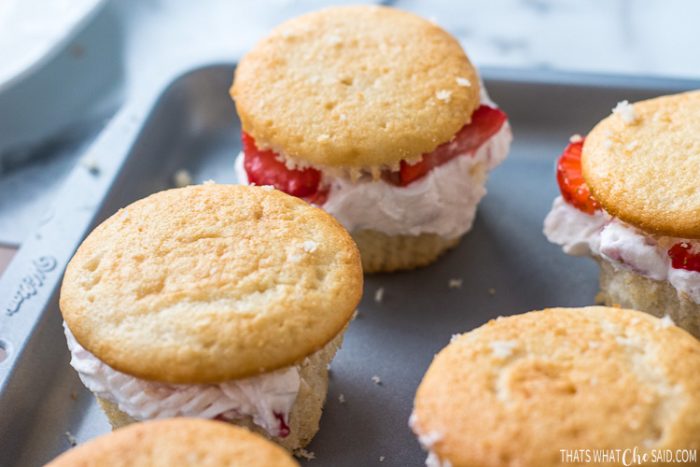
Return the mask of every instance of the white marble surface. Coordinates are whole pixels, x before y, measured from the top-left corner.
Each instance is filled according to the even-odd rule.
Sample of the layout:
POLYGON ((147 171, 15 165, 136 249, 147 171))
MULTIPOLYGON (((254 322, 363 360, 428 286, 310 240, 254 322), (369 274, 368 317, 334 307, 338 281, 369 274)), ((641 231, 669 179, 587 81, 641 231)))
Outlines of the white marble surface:
MULTIPOLYGON (((555 69, 594 72, 690 77, 700 77, 700 61, 695 57, 700 47, 700 29, 697 24, 700 13, 700 2, 689 0, 476 0, 469 1, 441 0, 398 0, 394 5, 433 19, 457 36, 477 65, 555 69)), ((138 60, 137 56, 158 43, 169 42, 172 51, 184 59, 188 53, 232 59, 249 48, 271 27, 288 17, 329 4, 342 2, 295 0, 238 1, 212 0, 201 2, 184 2, 176 0, 123 0, 116 4, 121 14, 131 18, 128 39, 131 44, 127 49, 131 58, 138 60)))
POLYGON ((685 0, 500 0, 461 2, 443 0, 437 1, 408 0, 397 2, 400 6, 427 16, 431 15, 461 40, 468 52, 479 65, 538 68, 604 73, 618 73, 686 77, 700 77, 700 60, 696 59, 700 44, 700 29, 697 24, 700 17, 700 1, 685 0))

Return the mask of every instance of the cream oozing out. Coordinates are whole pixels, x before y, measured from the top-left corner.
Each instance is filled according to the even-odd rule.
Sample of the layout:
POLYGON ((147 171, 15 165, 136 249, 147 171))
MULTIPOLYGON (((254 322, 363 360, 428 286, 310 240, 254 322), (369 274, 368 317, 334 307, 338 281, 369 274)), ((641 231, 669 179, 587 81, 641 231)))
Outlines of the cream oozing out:
POLYGON ((560 245, 565 253, 577 256, 592 256, 601 258, 617 268, 632 271, 655 281, 668 281, 676 290, 685 294, 696 303, 700 303, 700 273, 683 269, 672 268, 671 260, 667 253, 669 248, 675 244, 683 242, 688 243, 693 251, 700 251, 700 241, 652 235, 642 231, 611 216, 602 209, 591 215, 577 209, 560 196, 555 199, 551 210, 544 221, 544 234, 550 242, 560 245))
POLYGON ((301 381, 299 369, 293 366, 251 377, 233 380, 217 384, 172 384, 144 380, 118 371, 110 367, 80 345, 64 322, 64 329, 71 356, 71 364, 86 387, 97 396, 113 403, 122 411, 135 420, 145 420, 180 416, 212 419, 216 418, 232 421, 249 417, 272 436, 283 437, 288 434, 289 416, 298 394, 301 381))
MULTIPOLYGON (((332 171, 325 171, 321 168, 323 184, 329 187, 328 197, 321 207, 338 219, 345 228, 351 232, 367 229, 379 231, 388 235, 419 235, 425 233, 436 234, 449 239, 459 237, 471 229, 478 204, 486 193, 485 185, 488 172, 506 159, 512 139, 511 130, 507 120, 497 133, 475 150, 457 156, 445 163, 432 169, 422 177, 406 186, 397 186, 376 177, 364 176, 355 180, 332 171)), ((243 154, 236 159, 235 169, 239 183, 248 184, 248 179, 243 164, 243 154)), ((482 86, 481 103, 495 107, 482 86)))

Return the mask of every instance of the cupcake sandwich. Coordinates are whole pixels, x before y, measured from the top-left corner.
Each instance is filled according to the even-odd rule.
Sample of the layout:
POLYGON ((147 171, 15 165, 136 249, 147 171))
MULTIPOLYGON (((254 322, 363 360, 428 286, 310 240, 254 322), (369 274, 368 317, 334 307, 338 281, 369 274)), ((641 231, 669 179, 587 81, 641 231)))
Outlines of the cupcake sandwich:
POLYGON ((606 304, 638 309, 660 317, 668 314, 676 323, 700 338, 700 90, 633 103, 622 102, 584 138, 575 137, 564 151, 557 165, 557 177, 561 193, 544 222, 544 233, 550 241, 561 246, 567 254, 593 257, 600 265, 600 300, 606 304))
POLYGON ((417 390, 410 425, 429 455, 427 465, 459 467, 550 467, 564 465, 667 465, 668 453, 684 452, 690 455, 700 447, 700 343, 685 331, 664 320, 636 311, 603 307, 590 307, 575 309, 549 309, 494 320, 471 332, 453 337, 451 343, 436 356, 417 390))
POLYGON ((183 418, 136 423, 73 448, 50 462, 46 467, 198 467, 299 467, 298 463, 283 449, 260 436, 241 428, 224 423, 199 419, 183 418))
POLYGON ((61 291, 60 304, 72 364, 86 387, 94 393, 114 428, 137 421, 181 416, 219 420, 249 427, 291 450, 306 445, 317 431, 328 383, 328 366, 341 343, 343 332, 351 319, 362 294, 362 274, 359 253, 349 234, 331 216, 299 199, 270 188, 207 184, 160 192, 132 204, 107 219, 86 238, 67 267, 61 291))
POLYGON ((243 150, 236 162, 237 179, 243 184, 268 185, 311 202, 335 216, 351 233, 359 247, 365 272, 393 271, 427 265, 459 241, 472 226, 478 202, 484 196, 487 173, 505 159, 512 138, 506 116, 488 97, 477 72, 456 40, 439 26, 412 14, 395 9, 372 6, 331 7, 284 22, 253 48, 239 63, 231 90, 242 125, 243 150))

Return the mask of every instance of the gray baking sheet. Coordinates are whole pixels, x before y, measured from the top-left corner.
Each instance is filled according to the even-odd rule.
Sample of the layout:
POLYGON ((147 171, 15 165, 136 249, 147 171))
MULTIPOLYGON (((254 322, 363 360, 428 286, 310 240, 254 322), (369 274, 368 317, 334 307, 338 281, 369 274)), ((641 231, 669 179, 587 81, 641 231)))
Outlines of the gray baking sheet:
MULTIPOLYGON (((700 87, 696 81, 597 76, 491 69, 483 72, 490 95, 510 116, 515 138, 509 158, 493 172, 473 229, 456 248, 430 267, 411 272, 368 276, 359 315, 348 330, 343 347, 332 364, 330 390, 319 433, 308 448, 316 457, 309 466, 421 466, 426 458, 407 425, 415 390, 434 354, 447 344, 453 334, 473 329, 492 318, 552 306, 574 306, 592 303, 597 287, 597 274, 593 262, 566 256, 541 235, 542 220, 557 193, 553 163, 572 133, 584 133, 620 100, 637 100, 661 94, 700 87), (374 301, 376 289, 384 288, 383 301, 374 301), (452 278, 462 280, 461 288, 449 288, 452 278)), ((158 95, 124 107, 71 176, 37 231, 25 242, 0 280, 0 345, 6 357, 0 364, 0 466, 39 466, 70 447, 72 442, 83 442, 110 429, 107 422, 70 367, 57 302, 61 273, 72 253, 91 227, 128 203, 159 190, 172 187, 174 172, 186 168, 197 183, 209 179, 224 183, 234 182, 233 160, 240 148, 240 127, 227 92, 234 66, 214 65, 193 70, 180 77, 158 95)))

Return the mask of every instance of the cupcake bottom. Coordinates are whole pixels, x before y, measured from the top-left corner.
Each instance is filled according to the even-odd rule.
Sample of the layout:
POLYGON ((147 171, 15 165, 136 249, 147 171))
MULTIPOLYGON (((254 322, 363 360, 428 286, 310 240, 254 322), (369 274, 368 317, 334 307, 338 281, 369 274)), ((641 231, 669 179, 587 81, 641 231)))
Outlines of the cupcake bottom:
POLYGON ((635 309, 660 317, 667 315, 680 327, 686 330, 700 340, 700 305, 692 301, 684 294, 677 291, 670 283, 652 280, 634 272, 614 268, 610 263, 601 259, 596 259, 600 267, 600 293, 596 300, 608 306, 617 306, 635 309))
POLYGON ((427 233, 418 235, 388 235, 376 230, 360 230, 352 233, 353 238, 357 244, 361 254, 363 270, 366 273, 391 272, 399 270, 408 270, 428 265, 449 249, 455 247, 463 236, 447 239, 436 234, 427 233))
MULTIPOLYGON (((305 447, 318 431, 320 420, 328 389, 328 366, 342 343, 343 333, 341 332, 337 337, 324 347, 304 360, 299 366, 301 382, 298 395, 289 417, 290 434, 283 438, 270 435, 267 431, 253 423, 252 417, 248 416, 240 419, 229 421, 233 424, 246 427, 253 431, 262 435, 291 451, 305 447)), ((115 403, 97 396, 97 401, 108 418, 113 430, 138 421, 119 409, 115 403)))

